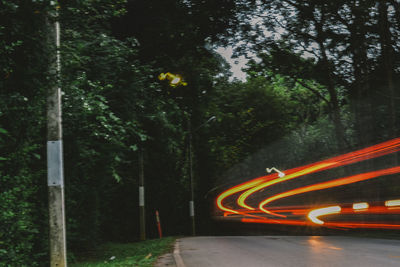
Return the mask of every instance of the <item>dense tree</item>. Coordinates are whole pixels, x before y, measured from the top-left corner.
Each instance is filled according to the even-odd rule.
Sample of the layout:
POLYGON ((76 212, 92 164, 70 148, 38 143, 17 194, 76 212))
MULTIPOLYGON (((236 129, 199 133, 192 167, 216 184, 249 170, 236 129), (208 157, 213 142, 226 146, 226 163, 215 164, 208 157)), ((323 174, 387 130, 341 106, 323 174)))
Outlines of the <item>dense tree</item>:
POLYGON ((47 11, 56 3, 60 16, 62 39, 61 45, 67 224, 68 249, 75 252, 109 240, 128 241, 138 239, 138 148, 144 150, 148 234, 155 237, 154 211, 159 209, 166 234, 184 234, 189 232, 189 206, 188 144, 189 124, 192 130, 194 173, 199 232, 207 234, 210 229, 210 208, 213 204, 213 194, 228 182, 260 175, 271 164, 290 167, 382 139, 396 136, 399 130, 397 117, 399 73, 399 1, 339 1, 329 2, 317 0, 250 1, 155 0, 147 1, 125 0, 65 1, 1 1, 0 9, 0 266, 37 266, 46 264, 48 240, 45 133, 45 98, 51 79, 48 71, 51 54, 54 48, 47 43, 47 11), (228 65, 212 48, 237 41, 239 52, 255 53, 259 59, 250 61, 247 69, 248 81, 229 81, 228 65), (157 79, 160 72, 180 73, 188 85, 173 87, 157 79), (205 124, 212 115, 216 120, 205 124))
MULTIPOLYGON (((66 194, 68 246, 72 251, 93 245, 102 240, 131 240, 137 237, 136 219, 137 205, 138 147, 143 147, 146 152, 145 170, 148 191, 148 221, 151 226, 154 209, 160 209, 160 214, 171 214, 162 221, 167 233, 181 233, 183 228, 177 222, 185 221, 187 182, 185 156, 186 116, 191 113, 194 121, 202 119, 200 108, 208 97, 206 92, 212 89, 212 79, 220 71, 220 58, 204 47, 208 30, 215 28, 214 38, 227 22, 219 17, 220 10, 202 4, 176 3, 188 17, 191 11, 197 14, 187 32, 186 41, 170 35, 171 31, 183 25, 182 18, 174 20, 175 9, 167 13, 161 2, 157 6, 158 15, 164 14, 170 23, 160 30, 153 20, 146 26, 150 31, 136 31, 116 40, 111 25, 112 19, 126 13, 125 1, 106 1, 60 1, 58 6, 62 33, 62 82, 63 96, 66 194), (187 90, 169 88, 157 82, 156 75, 167 68, 171 70, 187 70, 183 74, 190 84, 187 90), (142 38, 141 33, 159 31, 160 35, 142 38), (216 23, 208 23, 208 10, 214 12, 216 23), (176 190, 183 193, 170 196, 176 190), (157 52, 153 58, 149 51, 157 52), (198 37, 198 27, 203 33, 198 37), (156 45, 152 46, 151 39, 156 45)), ((51 5, 50 1, 21 1, 17 4, 10 1, 3 1, 1 28, 2 41, 1 60, 2 64, 0 129, 1 133, 1 181, 2 185, 0 201, 2 209, 1 239, 1 263, 23 266, 46 262, 47 244, 46 233, 35 239, 33 234, 47 232, 45 141, 45 123, 44 116, 46 91, 49 85, 48 69, 51 49, 46 42, 47 29, 46 14, 51 5)), ((233 15, 235 3, 227 1, 227 14, 233 15)), ((131 18, 136 14, 129 9, 131 18)))
POLYGON ((38 259, 43 256, 43 251, 46 246, 47 240, 40 240, 35 237, 44 230, 43 223, 46 219, 45 207, 46 197, 40 194, 46 186, 44 156, 41 136, 44 132, 45 126, 44 113, 47 61, 42 54, 46 52, 45 45, 44 15, 45 9, 43 4, 26 1, 3 1, 0 5, 0 40, 1 44, 0 53, 0 126, 1 130, 0 145, 1 156, 0 165, 0 261, 2 266, 27 266, 29 262, 32 262, 31 266, 35 266, 38 259))
MULTIPOLYGON (((351 105, 354 116, 358 144, 368 144, 376 137, 378 132, 385 136, 395 136, 396 127, 396 117, 394 88, 397 84, 396 61, 388 60, 388 55, 395 59, 398 44, 394 41, 398 33, 398 18, 395 11, 396 1, 336 1, 332 2, 320 1, 261 1, 250 18, 240 26, 244 29, 242 40, 247 45, 238 51, 251 48, 256 53, 267 59, 264 66, 296 78, 317 80, 328 92, 333 121, 336 129, 338 140, 348 144, 352 138, 344 136, 342 117, 340 111, 346 102, 339 102, 340 96, 344 91, 347 100, 351 105), (299 66, 307 58, 313 59, 314 70, 310 78, 310 71, 299 66), (384 131, 379 123, 381 116, 391 116, 390 125, 384 125, 384 131), (272 67, 268 65, 272 59, 274 63, 272 67), (383 76, 385 81, 382 86, 383 76), (292 66, 291 71, 287 70, 292 66)), ((321 90, 316 87, 315 93, 324 94, 321 90)))

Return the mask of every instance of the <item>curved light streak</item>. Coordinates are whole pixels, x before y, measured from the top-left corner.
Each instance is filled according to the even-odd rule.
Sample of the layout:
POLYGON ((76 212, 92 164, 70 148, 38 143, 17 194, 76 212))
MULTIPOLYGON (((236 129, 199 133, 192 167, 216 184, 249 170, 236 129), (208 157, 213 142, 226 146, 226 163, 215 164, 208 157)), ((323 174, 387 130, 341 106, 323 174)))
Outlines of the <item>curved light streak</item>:
MULTIPOLYGON (((354 163, 364 160, 382 156, 391 153, 395 152, 400 150, 400 137, 392 140, 388 141, 369 147, 352 152, 341 155, 322 161, 304 166, 305 167, 295 168, 284 172, 287 173, 292 173, 290 174, 279 178, 273 181, 254 187, 250 189, 245 192, 239 197, 237 202, 239 206, 251 210, 255 210, 254 208, 246 204, 245 201, 249 196, 258 191, 265 188, 277 183, 289 180, 303 175, 308 174, 315 172, 329 169, 354 163), (301 173, 297 176, 296 173, 301 173), (308 171, 311 169, 313 171, 308 171)), ((278 215, 272 213, 267 210, 263 209, 264 212, 269 214, 278 215)))
MULTIPOLYGON (((395 174, 400 172, 400 166, 396 166, 398 167, 394 167, 377 171, 359 174, 347 177, 341 178, 326 182, 324 182, 312 185, 299 188, 282 193, 278 194, 266 199, 259 204, 259 209, 267 213, 271 214, 271 212, 265 209, 264 206, 269 203, 273 201, 291 196, 308 192, 314 191, 336 187, 350 184, 371 179, 379 177, 385 175, 395 174)), ((400 206, 400 200, 399 203, 400 206)))
MULTIPOLYGON (((246 191, 240 195, 237 202, 239 206, 250 210, 254 210, 254 208, 246 204, 245 201, 249 196, 257 191, 278 183, 299 177, 300 176, 312 173, 333 165, 335 163, 320 163, 320 164, 306 168, 302 170, 287 175, 261 184, 253 187, 246 191)), ((271 213, 272 215, 271 211, 266 213, 271 213)))
MULTIPOLYGON (((326 227, 343 229, 348 228, 369 228, 392 229, 400 229, 400 224, 390 224, 382 222, 380 223, 371 223, 349 222, 324 222, 322 226, 326 227)), ((315 226, 316 224, 307 221, 293 220, 272 220, 258 219, 244 218, 240 220, 244 223, 252 223, 275 224, 280 224, 300 226, 315 226)))
MULTIPOLYGON (((261 218, 263 217, 253 218, 245 218, 247 217, 241 219, 242 222, 247 223, 279 224, 284 225, 310 226, 314 226, 318 225, 331 228, 345 229, 348 228, 370 228, 393 229, 400 229, 400 224, 393 224, 382 222, 367 223, 365 222, 323 222, 323 224, 320 223, 321 220, 317 218, 319 223, 317 223, 310 221, 297 220, 279 219, 261 218)), ((400 209, 393 210, 389 207, 383 206, 374 206, 367 209, 355 210, 351 207, 346 208, 340 207, 341 209, 340 214, 353 214, 357 213, 372 214, 400 214, 400 209)), ((285 209, 274 209, 274 211, 279 212, 292 212, 292 214, 301 215, 306 215, 313 211, 304 207, 300 206, 296 206, 294 207, 288 207, 285 209)), ((365 206, 366 202, 356 203, 352 204, 363 204, 360 206, 365 206)), ((317 217, 329 214, 322 214, 317 216, 317 217)), ((319 208, 314 210, 320 210, 319 208)))
POLYGON ((326 222, 325 221, 324 226, 329 227, 333 227, 352 228, 371 228, 390 229, 400 229, 400 225, 398 224, 379 223, 369 223, 349 222, 344 223, 338 222, 326 222))
POLYGON ((246 218, 242 218, 241 221, 245 223, 255 223, 274 224, 280 224, 291 225, 302 226, 311 225, 311 223, 306 221, 294 220, 285 220, 273 219, 275 220, 267 219, 260 219, 246 218))
POLYGON ((240 212, 236 210, 230 209, 224 206, 223 207, 222 201, 226 198, 234 194, 252 187, 256 186, 261 183, 265 181, 266 178, 259 178, 253 180, 249 182, 243 183, 223 192, 223 193, 218 196, 217 199, 216 203, 219 209, 220 209, 227 212, 238 214, 240 214, 240 212))
POLYGON ((318 217, 327 215, 336 214, 340 213, 341 209, 341 207, 339 206, 331 206, 329 207, 328 207, 312 210, 307 216, 312 222, 316 224, 323 225, 324 223, 324 221, 320 220, 318 217))
MULTIPOLYGON (((350 164, 400 151, 400 138, 396 138, 379 144, 321 161, 303 166, 290 169, 285 171, 286 176, 277 178, 277 174, 260 177, 233 187, 221 193, 216 200, 217 207, 224 212, 224 216, 231 214, 238 214, 243 216, 241 222, 248 222, 274 224, 301 225, 321 225, 300 218, 310 213, 312 218, 317 218, 328 214, 323 214, 312 217, 315 210, 311 210, 305 206, 294 206, 270 207, 268 211, 263 207, 267 204, 275 200, 294 195, 353 183, 382 176, 400 172, 400 166, 396 166, 391 168, 341 178, 326 182, 310 185, 285 192, 268 198, 258 205, 258 209, 251 207, 245 203, 246 198, 252 194, 266 187, 304 175, 350 164), (228 208, 223 205, 223 201, 227 198, 244 190, 237 200, 238 205, 245 209, 239 210, 236 208, 228 208), (296 219, 272 219, 261 215, 255 216, 263 212, 283 217, 287 217, 279 213, 289 213, 291 217, 296 219)), ((353 203, 353 205, 344 203, 344 207, 336 206, 340 208, 339 214, 354 214, 358 213, 369 214, 400 214, 400 199, 395 199, 386 201, 379 206, 372 204, 372 207, 366 202, 353 203)), ((394 224, 386 222, 375 222, 371 223, 359 222, 331 222, 322 222, 323 227, 330 227, 342 229, 349 228, 373 228, 400 229, 400 224, 394 224)), ((232 218, 239 218, 236 215, 232 218)))

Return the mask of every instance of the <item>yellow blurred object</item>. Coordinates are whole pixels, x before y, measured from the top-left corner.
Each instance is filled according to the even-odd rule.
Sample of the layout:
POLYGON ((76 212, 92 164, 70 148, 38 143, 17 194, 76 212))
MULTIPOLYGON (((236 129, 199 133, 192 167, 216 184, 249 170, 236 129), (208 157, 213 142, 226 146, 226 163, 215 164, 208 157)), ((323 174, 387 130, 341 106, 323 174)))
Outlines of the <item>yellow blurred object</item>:
POLYGON ((170 81, 170 83, 176 85, 180 83, 181 79, 180 77, 175 77, 174 79, 170 81))
POLYGON ((170 86, 175 87, 180 86, 178 85, 187 86, 187 83, 183 81, 182 77, 178 74, 173 74, 169 72, 165 73, 161 73, 158 77, 159 80, 163 80, 167 79, 169 82, 170 86))

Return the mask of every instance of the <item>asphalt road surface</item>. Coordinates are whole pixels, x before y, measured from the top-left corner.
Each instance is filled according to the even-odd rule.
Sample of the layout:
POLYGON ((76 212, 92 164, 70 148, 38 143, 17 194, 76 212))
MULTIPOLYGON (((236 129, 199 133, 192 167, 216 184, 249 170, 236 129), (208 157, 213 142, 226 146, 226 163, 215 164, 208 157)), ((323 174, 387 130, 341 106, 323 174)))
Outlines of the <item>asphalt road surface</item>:
POLYGON ((336 266, 344 267, 348 266, 377 267, 388 267, 393 266, 400 267, 400 241, 379 239, 332 236, 233 236, 229 237, 191 237, 179 239, 175 247, 174 256, 177 267, 244 267, 261 267, 265 266, 290 267, 311 266, 322 267, 327 266, 331 267, 336 266))

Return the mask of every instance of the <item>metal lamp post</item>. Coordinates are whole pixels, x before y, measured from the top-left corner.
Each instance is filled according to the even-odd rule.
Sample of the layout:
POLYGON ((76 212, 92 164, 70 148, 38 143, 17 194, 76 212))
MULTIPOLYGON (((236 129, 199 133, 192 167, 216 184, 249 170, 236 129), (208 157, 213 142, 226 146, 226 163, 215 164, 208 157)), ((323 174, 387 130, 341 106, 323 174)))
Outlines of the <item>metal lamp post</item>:
POLYGON ((208 119, 208 120, 192 131, 191 129, 191 125, 190 118, 188 120, 188 153, 189 171, 190 189, 191 197, 189 203, 190 212, 191 224, 192 232, 192 236, 196 235, 195 217, 194 202, 194 192, 193 171, 193 165, 192 144, 192 134, 194 133, 201 128, 211 121, 217 119, 215 118, 217 117, 213 116, 208 119))
MULTIPOLYGON (((189 117, 187 122, 188 130, 188 149, 187 160, 189 163, 189 169, 190 191, 191 196, 189 201, 190 215, 191 221, 192 235, 195 236, 196 234, 195 218, 194 201, 194 192, 193 171, 192 138, 192 134, 208 123, 216 118, 214 115, 205 122, 192 131, 191 124, 191 118, 189 117)), ((168 72, 164 73, 161 73, 158 77, 159 80, 168 80, 169 86, 173 87, 184 86, 189 85, 184 80, 180 74, 175 74, 168 72)))

